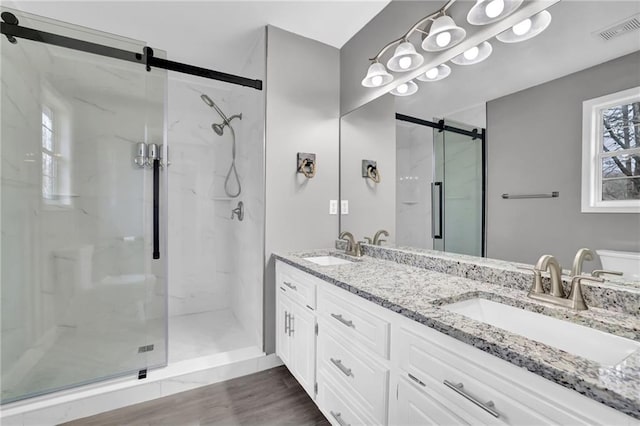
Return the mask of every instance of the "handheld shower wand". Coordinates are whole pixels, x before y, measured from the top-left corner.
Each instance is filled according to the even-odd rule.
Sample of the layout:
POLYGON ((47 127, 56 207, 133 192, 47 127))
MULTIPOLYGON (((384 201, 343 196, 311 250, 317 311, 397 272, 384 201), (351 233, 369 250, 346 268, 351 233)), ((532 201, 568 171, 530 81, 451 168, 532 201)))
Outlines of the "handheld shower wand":
POLYGON ((214 103, 212 99, 205 94, 201 94, 201 98, 207 105, 216 110, 219 115, 223 119, 223 123, 219 124, 215 123, 211 125, 212 128, 217 135, 222 136, 224 131, 224 127, 228 126, 232 134, 232 160, 231 165, 225 178, 224 187, 226 195, 233 198, 238 197, 241 193, 242 189, 241 184, 235 164, 236 160, 236 142, 235 131, 231 125, 231 121, 236 118, 242 119, 242 113, 234 115, 232 115, 229 119, 218 106, 214 103), (229 185, 232 173, 237 184, 237 191, 233 193, 229 187, 229 185))
POLYGON ((216 110, 216 112, 220 115, 224 122, 220 124, 215 123, 211 125, 212 129, 220 136, 223 136, 224 126, 230 126, 231 121, 236 118, 242 119, 242 113, 234 115, 229 118, 225 115, 223 111, 218 107, 208 95, 202 93, 201 98, 207 105, 216 110))

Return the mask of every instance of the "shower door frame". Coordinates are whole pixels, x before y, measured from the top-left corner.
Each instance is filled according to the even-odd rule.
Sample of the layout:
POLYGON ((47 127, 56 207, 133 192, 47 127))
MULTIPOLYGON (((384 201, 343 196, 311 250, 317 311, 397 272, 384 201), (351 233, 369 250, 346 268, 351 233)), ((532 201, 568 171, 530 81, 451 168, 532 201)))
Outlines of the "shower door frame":
POLYGON ((154 50, 148 46, 143 48, 143 53, 138 53, 64 36, 30 28, 20 26, 17 18, 11 12, 2 12, 2 18, 4 22, 0 22, 0 33, 5 35, 12 44, 17 43, 16 37, 42 43, 112 58, 141 64, 145 66, 148 72, 153 67, 168 70, 253 88, 257 90, 263 90, 263 80, 248 78, 178 62, 172 61, 154 56, 154 50))

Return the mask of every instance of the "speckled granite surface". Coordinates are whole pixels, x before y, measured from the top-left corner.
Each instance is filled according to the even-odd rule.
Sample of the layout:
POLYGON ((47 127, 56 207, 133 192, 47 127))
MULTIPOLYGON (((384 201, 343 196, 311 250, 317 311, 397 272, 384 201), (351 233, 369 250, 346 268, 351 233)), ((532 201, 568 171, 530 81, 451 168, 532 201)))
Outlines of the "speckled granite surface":
POLYGON ((519 285, 510 285, 497 275, 477 280, 404 264, 399 262, 366 256, 351 264, 332 266, 320 266, 308 261, 304 257, 334 254, 334 250, 316 250, 303 253, 273 254, 276 258, 350 292, 521 367, 640 420, 640 350, 634 353, 615 366, 606 366, 590 360, 572 355, 566 352, 440 308, 441 305, 476 297, 482 297, 555 317, 635 340, 640 342, 640 319, 633 315, 597 308, 576 312, 528 299, 519 285))
MULTIPOLYGON (((363 244, 363 253, 368 256, 443 273, 485 282, 499 283, 507 287, 528 291, 532 282, 532 272, 518 268, 531 268, 531 265, 486 258, 463 255, 432 250, 401 247, 385 247, 363 244)), ((623 281, 617 277, 600 283, 583 282, 583 295, 588 306, 601 308, 640 316, 640 282, 623 281)), ((570 278, 563 277, 566 294, 570 289, 570 278)), ((544 277, 543 281, 548 289, 550 285, 548 278, 544 277)))

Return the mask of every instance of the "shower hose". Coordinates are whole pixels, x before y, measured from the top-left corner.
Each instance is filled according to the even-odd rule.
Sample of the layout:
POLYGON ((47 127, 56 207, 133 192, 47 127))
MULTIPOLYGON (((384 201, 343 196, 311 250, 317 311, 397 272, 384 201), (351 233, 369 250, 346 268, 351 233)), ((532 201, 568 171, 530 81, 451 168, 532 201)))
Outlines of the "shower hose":
POLYGON ((224 187, 226 195, 232 198, 238 197, 241 193, 242 189, 241 184, 236 167, 236 137, 235 132, 232 126, 228 124, 229 129, 231 130, 232 138, 232 159, 230 167, 225 178, 224 187), (234 180, 237 184, 237 192, 233 192, 230 188, 230 184, 232 175, 234 180))

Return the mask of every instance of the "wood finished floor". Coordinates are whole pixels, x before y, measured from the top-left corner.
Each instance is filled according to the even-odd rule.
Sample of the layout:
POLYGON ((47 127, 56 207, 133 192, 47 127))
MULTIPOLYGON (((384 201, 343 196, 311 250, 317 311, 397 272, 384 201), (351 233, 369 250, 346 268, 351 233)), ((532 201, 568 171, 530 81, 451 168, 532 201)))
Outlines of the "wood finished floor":
POLYGON ((142 425, 185 426, 200 425, 330 425, 308 395, 286 368, 282 366, 273 369, 138 404, 66 423, 67 426, 142 425))

